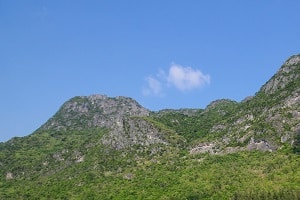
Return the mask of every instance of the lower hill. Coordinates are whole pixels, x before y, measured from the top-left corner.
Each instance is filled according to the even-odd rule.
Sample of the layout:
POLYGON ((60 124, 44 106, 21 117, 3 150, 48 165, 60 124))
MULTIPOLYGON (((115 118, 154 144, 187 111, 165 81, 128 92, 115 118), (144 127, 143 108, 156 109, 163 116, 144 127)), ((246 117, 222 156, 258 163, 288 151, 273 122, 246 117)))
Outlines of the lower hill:
POLYGON ((300 199, 300 87, 300 54, 288 59, 277 72, 254 96, 239 103, 228 99, 215 100, 204 109, 193 109, 165 110, 153 112, 143 107, 133 99, 126 97, 108 97, 104 95, 79 96, 71 99, 64 104, 53 117, 31 135, 20 138, 14 138, 5 143, 0 143, 0 199, 300 199))

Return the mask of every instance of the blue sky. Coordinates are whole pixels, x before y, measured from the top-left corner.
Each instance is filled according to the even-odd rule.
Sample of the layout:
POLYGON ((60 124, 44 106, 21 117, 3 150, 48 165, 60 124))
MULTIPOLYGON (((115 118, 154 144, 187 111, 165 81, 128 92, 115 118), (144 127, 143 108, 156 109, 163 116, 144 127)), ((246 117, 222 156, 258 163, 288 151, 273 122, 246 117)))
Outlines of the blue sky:
POLYGON ((211 101, 222 98, 228 98, 239 101, 256 92, 278 69, 289 56, 300 53, 300 22, 299 17, 300 1, 296 0, 253 0, 249 1, 231 0, 226 1, 182 0, 138 0, 92 0, 88 1, 78 0, 0 0, 0 91, 1 97, 0 108, 1 112, 0 141, 6 141, 12 137, 28 135, 40 126, 56 112, 63 103, 74 96, 96 94, 105 94, 109 96, 128 96, 135 99, 146 108, 156 111, 165 108, 205 108, 211 101))

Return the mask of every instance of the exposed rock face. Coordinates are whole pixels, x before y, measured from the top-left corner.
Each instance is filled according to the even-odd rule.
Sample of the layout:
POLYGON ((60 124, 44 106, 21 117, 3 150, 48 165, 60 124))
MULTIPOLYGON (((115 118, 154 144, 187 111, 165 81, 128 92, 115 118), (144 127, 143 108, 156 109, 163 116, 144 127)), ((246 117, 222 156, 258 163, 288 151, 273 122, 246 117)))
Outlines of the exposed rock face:
POLYGON ((98 127, 105 127, 109 128, 114 127, 121 123, 122 123, 124 117, 135 116, 148 116, 150 112, 139 104, 134 100, 130 98, 126 97, 121 97, 111 98, 104 95, 93 95, 89 96, 83 96, 75 97, 65 103, 60 109, 45 125, 40 128, 43 129, 52 129, 59 130, 80 129, 98 127))
POLYGON ((299 78, 300 74, 295 72, 300 70, 300 55, 297 55, 293 56, 286 61, 275 75, 264 85, 261 89, 262 92, 269 93, 271 94, 280 89, 282 89, 287 86, 290 82, 294 81, 294 80, 299 78))
POLYGON ((6 174, 6 180, 12 180, 14 178, 13 173, 9 172, 6 174))
POLYGON ((262 140, 255 141, 254 138, 251 138, 251 139, 247 147, 248 150, 254 150, 267 151, 271 152, 275 149, 267 142, 268 141, 262 140))
MULTIPOLYGON (((160 132, 150 123, 141 118, 149 115, 150 111, 144 108, 133 99, 126 97, 117 97, 113 98, 102 95, 92 95, 87 97, 83 96, 75 97, 65 103, 60 109, 45 125, 40 128, 43 130, 54 130, 58 131, 73 130, 78 130, 101 127, 102 128, 106 128, 110 130, 108 134, 104 135, 101 142, 106 145, 113 147, 115 149, 121 149, 130 147, 133 145, 147 146, 158 143, 167 144, 167 142, 160 137, 160 132)), ((63 159, 59 153, 58 155, 54 155, 55 159, 59 160, 63 159)), ((82 156, 78 156, 78 161, 83 160, 82 156)))
POLYGON ((150 123, 140 118, 125 118, 120 122, 118 122, 116 126, 111 130, 109 134, 105 135, 102 140, 103 144, 109 145, 116 149, 128 148, 129 147, 133 145, 148 146, 152 144, 167 144, 167 141, 163 140, 160 135, 161 135, 159 131, 150 123))
MULTIPOLYGON (((209 144, 215 144, 215 146, 223 146, 222 152, 226 152, 235 151, 237 146, 239 150, 249 150, 274 151, 279 148, 284 144, 292 145, 293 139, 300 127, 300 55, 296 55, 289 58, 278 71, 261 89, 256 95, 239 104, 231 115, 227 116, 214 124, 208 133, 213 135, 215 134, 222 135, 222 138, 215 139, 207 142, 209 144)), ((220 111, 225 110, 221 108, 228 104, 230 101, 219 100, 211 103, 205 110, 208 110, 216 108, 220 111)), ((201 145, 201 144, 192 148, 192 153, 202 153, 207 152, 212 153, 212 145, 201 145)), ((214 152, 218 152, 218 149, 214 148, 214 152)))
POLYGON ((206 153, 215 154, 217 152, 216 147, 217 146, 213 143, 202 143, 204 144, 199 144, 191 149, 190 152, 191 154, 206 153))
POLYGON ((300 62, 300 55, 295 55, 293 56, 285 62, 285 65, 288 66, 298 65, 300 62))

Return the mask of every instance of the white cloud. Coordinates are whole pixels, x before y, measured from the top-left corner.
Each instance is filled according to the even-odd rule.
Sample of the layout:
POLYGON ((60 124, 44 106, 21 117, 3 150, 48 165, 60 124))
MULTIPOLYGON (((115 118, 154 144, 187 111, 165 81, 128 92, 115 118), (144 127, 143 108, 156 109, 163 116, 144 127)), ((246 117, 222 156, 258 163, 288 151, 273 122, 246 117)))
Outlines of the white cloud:
POLYGON ((190 67, 184 67, 180 65, 174 64, 172 64, 169 69, 168 73, 164 73, 166 72, 160 69, 158 73, 154 78, 150 76, 145 79, 147 83, 147 88, 146 86, 143 90, 143 95, 147 96, 150 95, 162 96, 163 94, 163 90, 169 87, 174 87, 182 92, 191 90, 203 87, 205 85, 210 84, 210 77, 208 74, 204 74, 198 69, 194 69, 190 67))
POLYGON ((158 80, 154 78, 150 77, 147 77, 146 79, 148 87, 143 89, 143 94, 146 96, 153 94, 156 95, 162 95, 162 83, 158 80))
POLYGON ((210 76, 208 75, 203 74, 200 70, 194 69, 190 67, 185 67, 178 65, 174 64, 170 67, 169 72, 167 78, 168 83, 175 86, 178 90, 185 91, 194 89, 199 88, 205 85, 210 83, 210 76))

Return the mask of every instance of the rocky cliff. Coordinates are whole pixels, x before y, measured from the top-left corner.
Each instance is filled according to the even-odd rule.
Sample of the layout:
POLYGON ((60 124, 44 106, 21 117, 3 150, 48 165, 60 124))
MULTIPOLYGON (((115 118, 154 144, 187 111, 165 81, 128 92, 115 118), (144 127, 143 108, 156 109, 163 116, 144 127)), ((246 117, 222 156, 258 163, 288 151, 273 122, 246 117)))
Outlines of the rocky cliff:
POLYGON ((57 113, 42 126, 39 130, 47 130, 51 129, 58 130, 81 129, 97 127, 106 127, 110 128, 112 127, 119 126, 122 122, 123 118, 133 116, 149 116, 150 111, 144 108, 134 100, 132 98, 119 96, 114 98, 108 97, 105 95, 93 95, 89 96, 81 96, 75 97, 64 103, 57 113))

